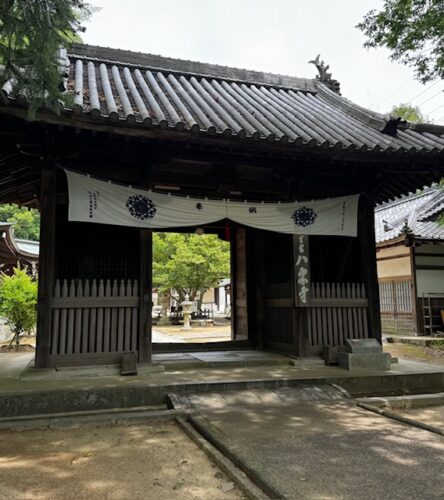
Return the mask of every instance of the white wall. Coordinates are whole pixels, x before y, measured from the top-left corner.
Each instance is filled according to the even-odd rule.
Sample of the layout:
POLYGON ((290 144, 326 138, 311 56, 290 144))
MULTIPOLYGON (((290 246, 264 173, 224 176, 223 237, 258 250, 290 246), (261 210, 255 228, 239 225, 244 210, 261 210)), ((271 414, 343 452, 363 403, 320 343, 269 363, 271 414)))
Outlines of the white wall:
POLYGON ((416 275, 417 293, 419 299, 423 293, 442 293, 444 296, 444 270, 417 270, 416 275))
MULTIPOLYGON (((439 293, 444 295, 444 269, 416 269, 417 295, 419 299, 423 293, 439 293)), ((440 267, 444 266, 444 246, 440 245, 423 245, 415 248, 415 254, 426 254, 431 253, 436 255, 415 255, 415 266, 435 266, 440 267)))

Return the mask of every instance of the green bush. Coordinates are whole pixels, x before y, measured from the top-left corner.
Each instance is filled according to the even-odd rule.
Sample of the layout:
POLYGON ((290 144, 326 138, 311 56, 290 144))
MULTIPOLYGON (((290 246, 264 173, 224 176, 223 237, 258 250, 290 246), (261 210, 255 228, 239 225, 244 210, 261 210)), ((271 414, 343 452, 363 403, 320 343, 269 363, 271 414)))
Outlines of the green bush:
POLYGON ((20 342, 20 335, 24 332, 32 330, 36 324, 37 282, 33 280, 27 273, 25 269, 15 268, 13 275, 9 276, 5 274, 0 275, 0 314, 7 322, 14 334, 10 344, 15 340, 17 347, 20 342))

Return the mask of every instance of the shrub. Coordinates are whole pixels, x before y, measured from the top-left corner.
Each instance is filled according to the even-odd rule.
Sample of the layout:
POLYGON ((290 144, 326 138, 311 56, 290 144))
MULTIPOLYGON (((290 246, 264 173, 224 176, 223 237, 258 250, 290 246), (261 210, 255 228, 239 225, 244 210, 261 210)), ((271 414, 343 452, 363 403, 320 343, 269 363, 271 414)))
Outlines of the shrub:
POLYGON ((20 342, 20 335, 24 332, 29 331, 34 328, 36 322, 37 284, 27 273, 25 269, 15 268, 11 277, 3 273, 0 277, 0 315, 6 320, 14 335, 11 341, 11 345, 15 339, 16 347, 20 342))

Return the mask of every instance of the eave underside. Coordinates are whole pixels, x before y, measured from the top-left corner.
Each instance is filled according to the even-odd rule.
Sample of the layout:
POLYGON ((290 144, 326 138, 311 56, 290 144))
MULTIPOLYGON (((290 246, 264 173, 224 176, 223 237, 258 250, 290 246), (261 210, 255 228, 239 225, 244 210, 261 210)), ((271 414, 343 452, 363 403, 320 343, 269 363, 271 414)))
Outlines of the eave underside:
POLYGON ((4 114, 0 116, 0 202, 26 204, 38 207, 41 167, 46 164, 88 172, 100 177, 143 187, 155 188, 159 185, 173 186, 184 194, 189 194, 257 200, 278 200, 322 198, 364 192, 378 204, 439 180, 444 175, 443 154, 400 154, 340 151, 330 148, 325 149, 271 144, 255 144, 216 139, 157 131, 140 135, 125 134, 125 129, 110 127, 83 127, 80 122, 64 124, 59 117, 60 123, 32 122, 4 114))

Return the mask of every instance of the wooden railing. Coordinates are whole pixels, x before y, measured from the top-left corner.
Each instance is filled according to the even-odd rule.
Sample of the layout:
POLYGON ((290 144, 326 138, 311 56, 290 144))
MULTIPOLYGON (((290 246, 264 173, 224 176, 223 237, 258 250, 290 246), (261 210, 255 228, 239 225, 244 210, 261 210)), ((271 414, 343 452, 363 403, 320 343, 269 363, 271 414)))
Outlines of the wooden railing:
POLYGON ((56 280, 52 301, 52 322, 51 355, 60 355, 102 353, 117 353, 131 351, 137 351, 138 313, 139 298, 138 293, 138 285, 136 280, 105 280, 61 280, 56 280))
POLYGON ((343 345, 346 338, 368 338, 367 308, 368 304, 364 283, 312 283, 310 291, 310 306, 308 312, 308 321, 309 341, 311 346, 343 345))

